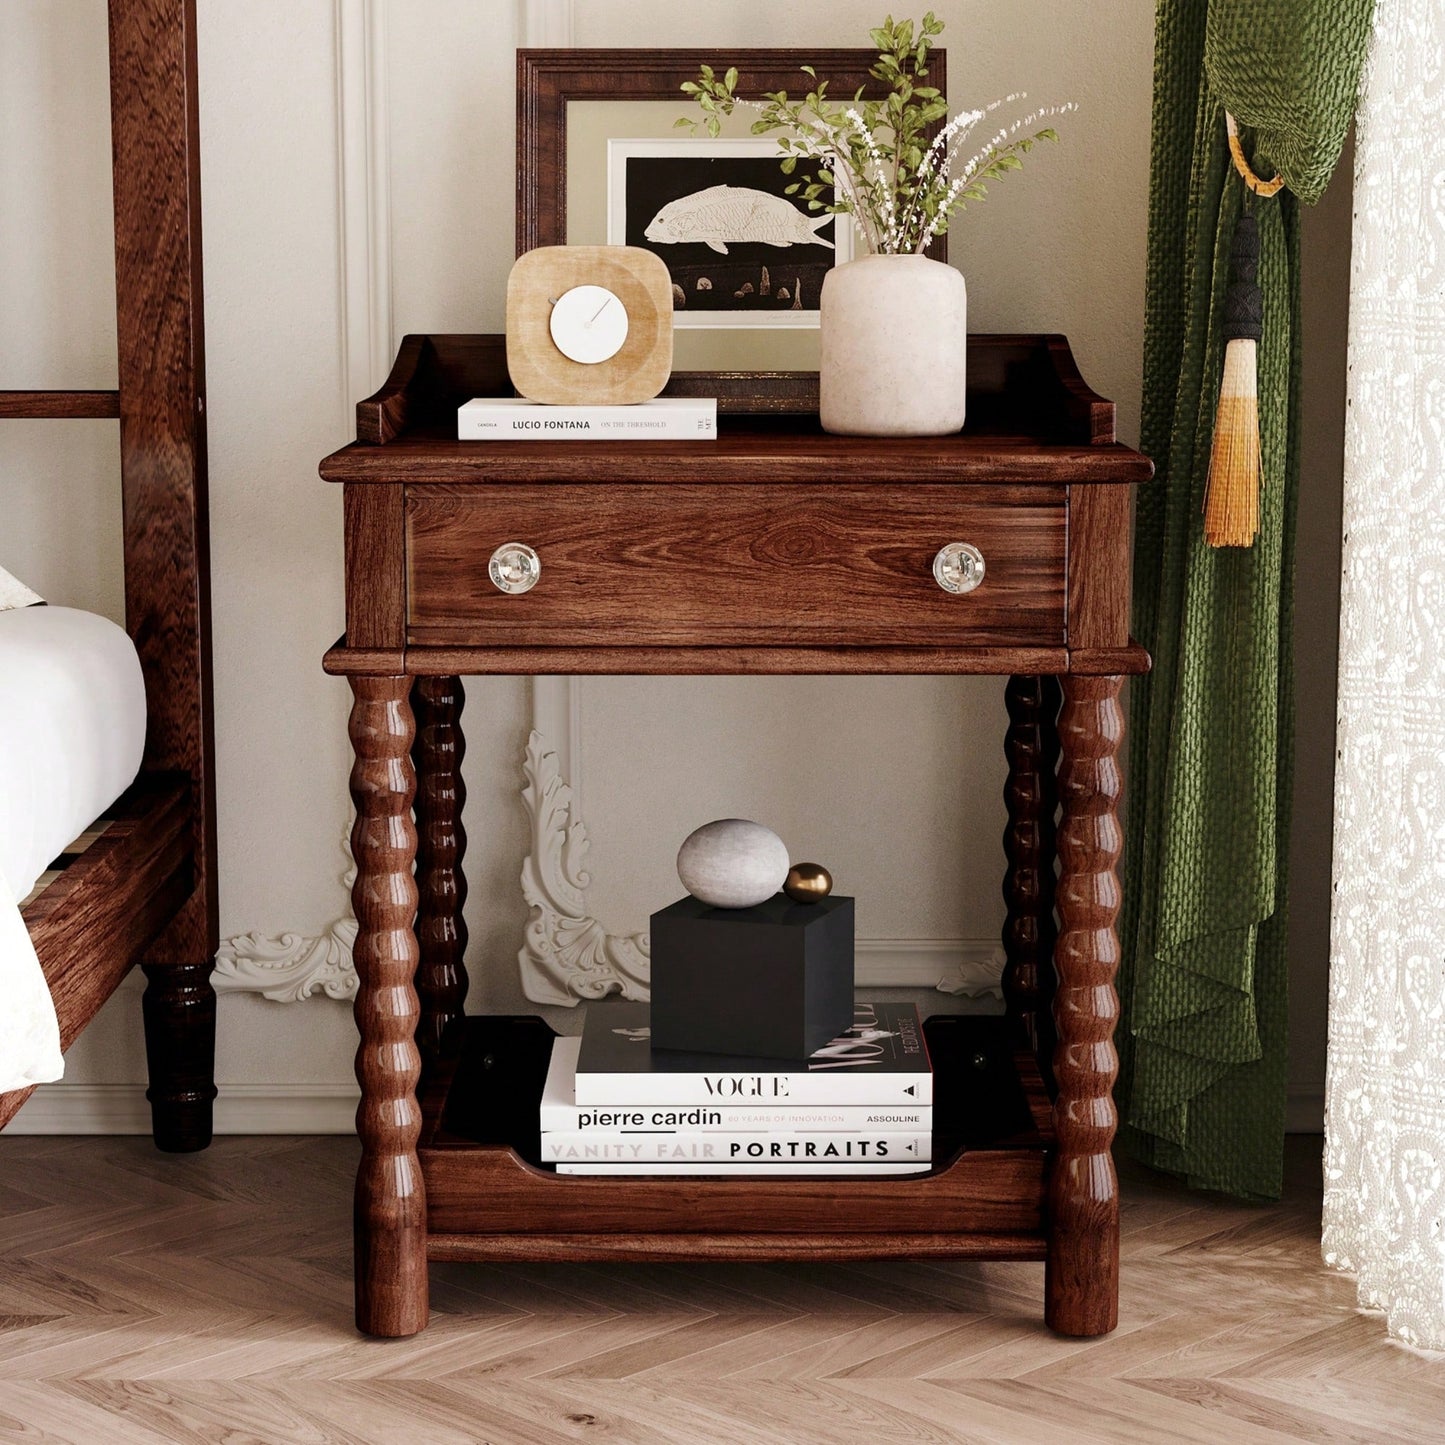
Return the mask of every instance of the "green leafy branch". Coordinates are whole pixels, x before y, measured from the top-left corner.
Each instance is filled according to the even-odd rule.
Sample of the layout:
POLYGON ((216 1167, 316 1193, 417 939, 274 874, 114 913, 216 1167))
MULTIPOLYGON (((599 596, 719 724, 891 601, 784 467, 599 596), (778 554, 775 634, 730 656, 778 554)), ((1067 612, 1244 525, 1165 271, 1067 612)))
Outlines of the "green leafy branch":
POLYGON ((752 134, 777 134, 782 171, 796 178, 784 191, 805 201, 809 210, 852 214, 868 250, 878 253, 922 253, 934 237, 945 232, 953 213, 987 197, 987 184, 1023 167, 1021 159, 1040 140, 1058 140, 1052 126, 1026 132, 1036 120, 1075 109, 1071 104, 1039 111, 999 133, 973 157, 960 160, 961 140, 1002 101, 981 111, 966 111, 948 122, 949 106, 937 88, 927 84, 929 53, 945 26, 931 11, 920 21, 887 19, 869 33, 879 53, 868 74, 886 88, 886 94, 865 100, 862 87, 845 102, 834 100, 813 66, 800 67, 813 85, 801 98, 791 98, 786 91, 765 92, 760 101, 737 96, 738 68, 702 66, 697 77, 680 88, 698 104, 703 118, 683 117, 675 123, 696 133, 700 124, 712 138, 720 135, 723 119, 742 107, 756 111, 752 134))

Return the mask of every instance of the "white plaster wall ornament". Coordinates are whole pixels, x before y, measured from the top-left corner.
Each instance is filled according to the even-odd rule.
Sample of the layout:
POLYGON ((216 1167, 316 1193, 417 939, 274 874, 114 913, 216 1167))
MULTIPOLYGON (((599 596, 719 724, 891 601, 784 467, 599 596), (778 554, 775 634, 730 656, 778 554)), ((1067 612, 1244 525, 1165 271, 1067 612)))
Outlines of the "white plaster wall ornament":
POLYGON ((618 993, 627 999, 649 999, 650 941, 646 931, 624 936, 611 935, 587 913, 586 890, 591 880, 583 865, 589 845, 585 827, 575 812, 571 789, 561 775, 556 752, 548 746, 540 732, 532 730, 525 753, 523 799, 530 821, 532 850, 522 866, 522 892, 531 911, 518 961, 525 996, 535 1003, 568 1006, 618 993))
MULTIPOLYGON (((352 956, 358 923, 349 914, 333 923, 317 937, 289 931, 273 937, 254 932, 224 939, 218 949, 212 983, 217 992, 255 992, 277 1003, 298 1003, 318 993, 341 1002, 353 1000, 359 983, 352 956)), ((348 864, 340 882, 348 897, 357 870, 350 854, 349 831, 341 840, 348 864)))
POLYGON ((1000 944, 988 956, 965 956, 959 963, 953 977, 943 977, 936 985, 936 991, 958 997, 1003 999, 1001 979, 1006 963, 1006 954, 1000 944))
POLYGON ((271 939, 255 932, 224 940, 218 950, 212 986, 219 992, 255 992, 274 1002, 289 1003, 304 1001, 319 992, 334 1000, 351 1001, 358 985, 352 954, 357 928, 355 919, 340 919, 321 936, 307 936, 289 931, 271 939))
MULTIPOLYGON (((647 932, 612 936, 589 913, 585 894, 591 880, 583 864, 590 844, 573 789, 560 772, 558 753, 540 731, 532 731, 525 755, 523 800, 530 820, 531 850, 520 873, 524 897, 531 911, 518 959, 524 993, 533 1002, 567 1006, 617 993, 627 999, 646 1000, 650 995, 650 944, 647 932)), ((217 992, 253 992, 277 1003, 294 1003, 318 996, 349 1003, 358 985, 353 958, 357 922, 348 913, 316 936, 290 931, 271 936, 253 932, 224 939, 218 950, 213 982, 217 992)), ((858 939, 859 986, 925 987, 931 975, 939 992, 977 999, 1001 999, 1002 950, 985 939, 858 939)), ((355 874, 347 829, 340 842, 348 864, 339 882, 348 897, 355 874)), ((559 720, 568 751, 575 752, 576 744, 565 711, 559 720)))

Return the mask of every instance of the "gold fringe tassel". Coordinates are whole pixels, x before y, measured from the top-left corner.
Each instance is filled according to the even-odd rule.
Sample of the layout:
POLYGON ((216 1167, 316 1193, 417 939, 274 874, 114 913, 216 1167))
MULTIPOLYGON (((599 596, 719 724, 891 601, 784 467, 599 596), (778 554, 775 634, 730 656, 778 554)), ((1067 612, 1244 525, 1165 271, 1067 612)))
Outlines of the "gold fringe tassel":
POLYGON ((1257 390, 1257 343, 1252 339, 1235 338, 1227 343, 1219 404, 1215 424, 1204 511, 1204 527, 1206 543, 1214 547, 1251 547, 1259 531, 1261 455, 1257 390))

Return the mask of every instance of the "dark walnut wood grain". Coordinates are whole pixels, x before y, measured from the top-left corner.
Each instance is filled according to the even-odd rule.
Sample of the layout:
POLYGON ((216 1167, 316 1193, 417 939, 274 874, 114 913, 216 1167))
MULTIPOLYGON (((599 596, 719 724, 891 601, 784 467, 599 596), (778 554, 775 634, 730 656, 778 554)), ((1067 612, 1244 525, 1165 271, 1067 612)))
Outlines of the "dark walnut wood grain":
POLYGON ((1129 644, 1132 561, 1131 540, 1132 488, 1125 483, 1094 486, 1074 486, 1069 488, 1068 638, 1071 651, 1116 649, 1129 644))
MULTIPOLYGON (((1150 666, 1127 633, 1129 488, 1152 474, 1149 462, 1114 439, 1114 407, 1086 387, 1061 336, 970 337, 969 426, 952 438, 859 439, 824 436, 813 415, 815 376, 673 377, 675 392, 719 396, 724 417, 717 443, 463 443, 454 438, 458 403, 508 386, 502 337, 409 336, 383 389, 358 406, 358 440, 321 463, 346 492, 347 632, 324 662, 356 688, 358 830, 374 842, 358 849, 363 1175, 358 1194, 358 1323, 373 1334, 411 1333, 425 1321, 425 1260, 1046 1259, 1048 1321, 1063 1334, 1092 1334, 1112 1328, 1117 1290, 1117 1201, 1111 1163, 1118 770, 1120 677, 1150 666), (1007 1018, 974 1035, 959 1020, 925 1025, 947 1108, 935 1117, 935 1164, 918 1177, 566 1177, 541 1164, 537 1108, 553 1036, 539 1019, 462 1014, 460 676, 473 674, 990 673, 1008 675, 1007 1018), (421 968, 415 1002, 405 700, 416 678, 421 968), (498 592, 486 573, 491 551, 509 540, 531 544, 543 560, 540 584, 517 598, 498 592), (930 572, 939 547, 972 540, 987 558, 984 586, 960 598, 942 592, 930 572), (416 1126, 417 1041, 426 1055, 416 1126)), ((585 52, 558 59, 563 89, 588 70, 585 52)))
MULTIPOLYGON (((693 675, 870 674, 1010 675, 1023 669, 1058 674, 1070 671, 1071 655, 1064 647, 979 647, 964 640, 952 647, 763 646, 621 647, 410 647, 406 651, 354 650, 339 645, 324 655, 325 670, 336 675, 363 675, 402 670, 409 675, 530 675, 563 674, 630 675, 640 672, 693 675)), ((1146 654, 1140 651, 1110 653, 1120 673, 1146 670, 1132 665, 1146 654)))
MULTIPOLYGON (((163 1148, 188 1151, 210 1142, 215 1006, 208 983, 217 935, 199 167, 195 0, 111 0, 108 6, 119 390, 0 392, 0 417, 119 418, 127 627, 139 653, 147 697, 147 743, 141 778, 117 806, 108 832, 26 907, 25 917, 54 999, 66 1048, 142 955, 151 980, 144 1006, 156 1141, 163 1148)), ((0 1126, 12 1116, 24 1095, 0 1096, 0 1126)))
POLYGON ((504 1261, 646 1263, 722 1261, 966 1260, 1043 1260, 1045 1244, 1038 1235, 893 1231, 873 1234, 832 1234, 814 1230, 796 1234, 731 1231, 724 1233, 661 1233, 528 1235, 475 1233, 428 1236, 428 1258, 440 1261, 500 1262, 504 1261))
POLYGON ((401 488, 370 489, 346 488, 344 495, 344 540, 348 576, 366 577, 367 586, 347 589, 347 640, 353 646, 372 649, 401 648, 405 640, 406 602, 404 500, 401 488))
POLYGON ((534 1167, 506 1148, 423 1147, 430 1228, 434 1233, 512 1233, 545 1236, 560 1232, 629 1235, 634 1232, 785 1233, 813 1230, 835 1235, 928 1231, 947 1224, 958 1234, 1042 1232, 1047 1171, 1045 1152, 1037 1147, 967 1151, 937 1172, 921 1176, 812 1178, 641 1178, 565 1176, 534 1167))
POLYGON ((415 1038, 420 1012, 413 981, 419 956, 414 926, 418 894, 412 872, 418 839, 411 815, 416 783, 409 754, 414 738, 409 679, 355 677, 349 731, 355 757, 350 788, 357 814, 351 844, 357 868, 352 897, 358 925, 354 954, 359 981, 354 1011, 360 1037, 355 1069, 362 1091, 356 1122, 362 1148, 354 1201, 357 1326, 365 1333, 390 1337, 413 1335, 427 1324, 426 1191, 416 1151, 421 1119, 415 1092, 421 1069, 415 1038))
POLYGON ((114 419, 120 416, 120 400, 118 391, 85 391, 43 390, 30 391, 0 390, 0 419, 24 418, 37 419, 114 419))
POLYGON ((1002 982, 1008 1015, 1018 1020, 1042 1061, 1051 1055, 1052 1030, 1049 1012, 1053 989, 1055 817, 1057 802, 1058 737, 1056 723, 1061 697, 1058 679, 1048 676, 1011 676, 1005 690, 1005 703, 1010 721, 1004 739, 1009 771, 1004 792, 1008 821, 1003 839, 1007 864, 1003 887, 1006 915, 1003 936, 1006 964, 1002 982))
POLYGON ((147 1098, 151 1105, 154 1143, 166 1152, 193 1152, 208 1147, 212 1139, 212 1107, 218 1091, 214 1081, 216 998, 211 982, 212 963, 208 960, 192 965, 141 965, 148 981, 142 1001, 149 1074, 147 1098))
MULTIPOLYGON (((622 49, 518 49, 517 54, 516 169, 518 180, 516 215, 516 253, 567 242, 567 143, 569 102, 590 100, 672 102, 683 114, 681 84, 695 79, 701 66, 718 63, 713 50, 641 48, 622 49)), ((811 66, 835 95, 881 96, 884 88, 868 72, 878 57, 873 50, 833 48, 813 49, 747 48, 730 51, 729 60, 738 70, 735 94, 755 101, 770 92, 785 91, 797 97, 814 83, 802 67, 811 66)), ((947 51, 943 46, 930 52, 928 84, 947 94, 947 51)), ((937 237, 928 255, 947 259, 947 235, 937 237)))
POLYGON ((109 0, 119 388, 127 626, 142 660, 147 700, 146 769, 184 771, 192 781, 195 895, 147 953, 148 963, 193 966, 213 957, 218 943, 214 795, 201 212, 194 0, 109 0))
POLYGON ((406 504, 410 643, 529 646, 843 645, 880 647, 951 641, 978 646, 1062 644, 1064 601, 1064 513, 1062 492, 1044 488, 963 495, 948 487, 917 486, 901 494, 876 487, 832 485, 778 504, 759 492, 716 486, 578 488, 544 485, 501 489, 484 499, 431 489, 411 490, 406 504), (936 552, 950 541, 972 541, 986 557, 986 578, 975 591, 958 597, 942 590, 930 571, 936 552), (493 549, 510 540, 526 541, 542 558, 541 581, 520 597, 499 592, 486 573, 493 549))
MULTIPOLYGON (((973 333, 968 338, 968 419, 963 432, 955 437, 871 439, 863 451, 849 438, 830 438, 817 424, 817 372, 674 372, 664 395, 715 397, 724 420, 717 444, 695 444, 684 453, 698 458, 724 450, 732 462, 767 461, 769 447, 780 448, 779 462, 805 447, 827 458, 831 475, 850 460, 866 457, 882 468, 878 481, 944 480, 988 450, 1018 473, 1010 478, 984 470, 988 479, 1062 483, 1143 482, 1153 473, 1149 460, 1115 442, 1115 405, 1091 391, 1080 378, 1065 336, 973 333)), ((664 474, 656 443, 611 442, 589 451, 568 443, 503 444, 456 441, 456 408, 474 396, 511 394, 503 335, 435 333, 405 336, 390 374, 378 392, 357 404, 357 442, 322 462, 322 476, 334 481, 401 480, 400 473, 384 471, 374 448, 400 444, 396 464, 420 469, 419 447, 429 449, 430 480, 456 480, 473 471, 483 479, 535 478, 537 468, 560 479, 589 480, 590 462, 603 454, 608 479, 656 480, 664 474), (437 452, 441 440, 453 445, 437 452)), ((786 464, 770 479, 759 463, 760 480, 808 480, 786 464)), ((746 465, 735 479, 751 479, 746 465)))
MULTIPOLYGON (((109 810, 106 831, 21 911, 42 966, 59 1019, 62 1049, 68 1049, 156 936, 192 893, 189 782, 182 776, 145 775, 109 810)), ((11 1119, 30 1091, 0 1094, 0 1127, 11 1119)))
POLYGON ((418 677, 411 691, 417 731, 413 755, 417 784, 415 811, 418 838, 416 876, 419 897, 416 930, 420 960, 416 984, 421 1007, 417 1041, 425 1063, 434 1059, 447 1025, 462 1015, 469 982, 464 961, 468 935, 464 914, 467 886, 462 866, 467 840, 462 818, 467 794, 460 769, 466 746, 460 723, 465 694, 458 676, 418 677))
POLYGON ((927 1020, 924 1031, 938 1079, 934 1123, 935 1166, 927 1174, 899 1177, 797 1178, 737 1177, 638 1178, 565 1176, 540 1165, 537 1102, 551 1056, 553 1033, 539 1018, 523 1016, 471 1016, 449 1031, 421 1092, 423 1128, 418 1152, 427 1181, 429 1233, 507 1235, 538 1243, 539 1257, 558 1257, 552 1235, 613 1236, 621 1249, 636 1234, 708 1236, 719 1253, 728 1234, 784 1235, 808 1233, 837 1240, 858 1239, 857 1250, 879 1249, 881 1236, 947 1233, 957 1236, 957 1257, 968 1257, 978 1234, 1042 1237, 1044 1184, 1054 1135, 1049 1099, 1033 1055, 1019 1046, 1002 1020, 944 1017, 927 1020))
POLYGON ((1116 755, 1123 735, 1123 714, 1118 702, 1120 677, 1069 677, 1063 682, 1064 700, 1058 724, 1062 755, 1059 779, 1062 811, 1057 840, 1061 866, 1056 895, 1060 929, 1054 953, 1058 979, 1054 1008, 1057 1037, 1053 1066, 1057 1089, 1054 1117, 1058 1145, 1049 1184, 1049 1248, 1046 1270, 1046 1320, 1053 1329, 1065 1335, 1086 1336, 1108 1333, 1117 1323, 1119 1236, 1118 1184, 1111 1152, 1117 1119, 1112 1094, 1118 1063, 1113 1037, 1119 1009, 1114 983, 1120 951, 1114 925, 1121 899, 1116 867, 1123 842, 1118 810, 1122 784, 1116 755))
POLYGON ((325 480, 357 484, 535 485, 539 480, 593 487, 603 484, 644 483, 660 486, 718 483, 787 493, 841 483, 886 484, 902 490, 921 485, 990 486, 1085 486, 1103 482, 1146 480, 1151 471, 1149 462, 1119 444, 1055 443, 1029 434, 962 433, 950 438, 902 438, 871 441, 867 448, 816 431, 783 432, 770 419, 721 424, 716 442, 681 442, 663 447, 656 442, 457 441, 455 414, 448 421, 406 432, 383 448, 354 443, 322 461, 321 474, 325 480))

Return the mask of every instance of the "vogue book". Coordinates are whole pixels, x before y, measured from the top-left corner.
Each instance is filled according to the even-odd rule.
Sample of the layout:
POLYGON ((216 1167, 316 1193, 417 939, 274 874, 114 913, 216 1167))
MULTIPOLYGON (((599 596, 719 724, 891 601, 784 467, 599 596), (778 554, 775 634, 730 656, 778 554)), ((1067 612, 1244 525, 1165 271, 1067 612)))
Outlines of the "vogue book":
POLYGON ((928 1106, 932 1104, 932 1075, 917 1006, 896 1002, 857 1005, 853 1027, 806 1059, 795 1062, 652 1049, 647 1004, 632 1002, 591 1004, 584 1026, 575 1080, 575 1103, 580 1106, 611 1105, 815 1106, 820 1104, 928 1106))

